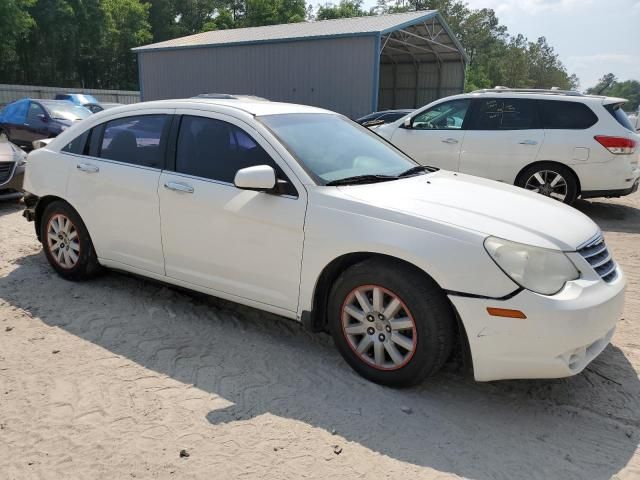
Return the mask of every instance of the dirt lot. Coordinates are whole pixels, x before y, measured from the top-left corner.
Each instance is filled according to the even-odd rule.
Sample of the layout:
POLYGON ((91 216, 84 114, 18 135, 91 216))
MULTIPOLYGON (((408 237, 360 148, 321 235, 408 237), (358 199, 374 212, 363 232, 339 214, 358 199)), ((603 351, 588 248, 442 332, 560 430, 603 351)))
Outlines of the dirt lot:
POLYGON ((455 371, 445 372, 420 387, 400 392, 368 383, 353 373, 339 357, 328 336, 308 334, 298 324, 226 302, 171 290, 161 285, 113 272, 86 284, 64 282, 49 268, 34 235, 16 202, 0 204, 0 479, 251 478, 355 478, 582 479, 640 479, 640 240, 640 193, 626 199, 581 202, 578 207, 601 225, 615 257, 627 272, 629 287, 626 308, 613 342, 586 372, 570 379, 547 381, 514 381, 479 384, 455 371))

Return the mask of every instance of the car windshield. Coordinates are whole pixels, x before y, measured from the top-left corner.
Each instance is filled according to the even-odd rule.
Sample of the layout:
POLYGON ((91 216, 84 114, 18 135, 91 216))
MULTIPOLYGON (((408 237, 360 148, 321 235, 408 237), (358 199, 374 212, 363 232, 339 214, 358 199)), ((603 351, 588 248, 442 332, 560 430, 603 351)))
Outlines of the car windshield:
POLYGON ((339 115, 331 114, 305 113, 301 114, 282 114, 261 116, 257 118, 270 129, 306 169, 311 172, 319 183, 325 184, 353 177, 374 176, 395 177, 417 166, 415 162, 394 147, 366 128, 339 115))
POLYGON ((88 117, 91 115, 91 111, 84 107, 75 105, 69 102, 63 101, 57 102, 48 102, 43 104, 47 109, 51 117, 55 119, 60 119, 73 121, 83 119, 88 117))

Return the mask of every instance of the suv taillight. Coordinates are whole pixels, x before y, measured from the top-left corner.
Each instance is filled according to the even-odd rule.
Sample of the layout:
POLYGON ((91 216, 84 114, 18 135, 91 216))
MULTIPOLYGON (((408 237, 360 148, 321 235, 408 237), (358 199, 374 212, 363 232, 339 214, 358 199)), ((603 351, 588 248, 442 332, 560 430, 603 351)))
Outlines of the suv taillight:
POLYGON ((612 153, 615 154, 630 154, 634 153, 636 146, 636 142, 631 139, 623 137, 605 136, 599 135, 601 136, 594 136, 595 140, 612 153))

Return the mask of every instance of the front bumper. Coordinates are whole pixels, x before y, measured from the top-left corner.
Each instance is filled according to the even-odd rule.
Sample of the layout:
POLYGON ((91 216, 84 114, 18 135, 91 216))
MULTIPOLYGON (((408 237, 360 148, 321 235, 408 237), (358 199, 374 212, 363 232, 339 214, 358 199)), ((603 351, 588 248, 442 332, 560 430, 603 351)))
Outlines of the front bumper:
POLYGON ((23 183, 25 170, 25 165, 19 165, 15 167, 13 173, 10 179, 4 183, 0 184, 0 193, 6 190, 11 191, 21 192, 23 187, 23 183))
POLYGON ((475 379, 481 381, 509 379, 560 378, 578 374, 608 345, 623 309, 626 280, 622 271, 618 266, 618 276, 612 283, 606 283, 599 279, 581 279, 571 282, 559 293, 553 296, 544 296, 525 290, 507 300, 496 300, 449 295, 450 300, 457 310, 466 331, 470 347, 475 379), (518 319, 490 316, 487 312, 488 307, 519 310, 525 313, 527 319, 518 319))

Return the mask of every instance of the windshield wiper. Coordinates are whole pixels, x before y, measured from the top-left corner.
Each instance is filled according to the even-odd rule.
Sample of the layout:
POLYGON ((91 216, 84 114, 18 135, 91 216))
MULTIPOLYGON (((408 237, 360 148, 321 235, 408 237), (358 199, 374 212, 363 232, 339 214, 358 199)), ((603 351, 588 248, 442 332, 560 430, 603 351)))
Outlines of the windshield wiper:
POLYGON ((418 173, 425 172, 430 173, 439 170, 435 167, 427 166, 423 165, 419 165, 411 168, 405 171, 398 175, 398 178, 405 177, 418 174, 418 173))
POLYGON ((396 176, 382 175, 367 174, 369 175, 360 175, 348 177, 331 181, 325 184, 328 186, 334 186, 355 184, 359 184, 374 183, 386 181, 395 180, 399 177, 396 176))

